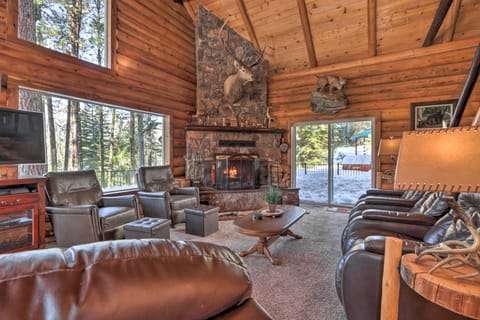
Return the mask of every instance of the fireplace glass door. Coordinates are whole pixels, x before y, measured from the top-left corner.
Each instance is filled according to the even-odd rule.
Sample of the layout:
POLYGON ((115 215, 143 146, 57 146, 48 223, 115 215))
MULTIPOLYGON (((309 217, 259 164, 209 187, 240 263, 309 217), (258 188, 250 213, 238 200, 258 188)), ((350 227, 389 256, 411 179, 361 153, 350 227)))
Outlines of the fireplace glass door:
POLYGON ((258 156, 254 155, 216 155, 216 171, 215 176, 216 188, 220 190, 251 189, 257 188, 257 179, 259 168, 258 156))

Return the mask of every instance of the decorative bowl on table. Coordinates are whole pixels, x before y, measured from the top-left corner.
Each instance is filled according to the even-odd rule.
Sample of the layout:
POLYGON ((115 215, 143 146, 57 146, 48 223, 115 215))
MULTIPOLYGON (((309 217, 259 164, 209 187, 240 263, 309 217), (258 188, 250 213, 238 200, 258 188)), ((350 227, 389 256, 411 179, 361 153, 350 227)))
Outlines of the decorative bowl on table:
POLYGON ((282 215, 285 212, 281 209, 277 208, 274 210, 276 211, 270 212, 269 208, 268 208, 261 210, 260 214, 261 213, 263 216, 270 217, 274 217, 282 215))

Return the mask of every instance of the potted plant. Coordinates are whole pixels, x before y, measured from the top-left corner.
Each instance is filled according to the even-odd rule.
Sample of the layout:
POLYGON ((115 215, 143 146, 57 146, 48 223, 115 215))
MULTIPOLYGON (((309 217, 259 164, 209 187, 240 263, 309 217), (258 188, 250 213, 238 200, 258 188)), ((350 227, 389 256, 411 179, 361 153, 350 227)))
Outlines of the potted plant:
POLYGON ((281 203, 282 197, 280 188, 275 186, 270 186, 266 192, 264 194, 264 199, 268 204, 269 208, 269 212, 273 213, 274 212, 276 211, 276 205, 281 203))

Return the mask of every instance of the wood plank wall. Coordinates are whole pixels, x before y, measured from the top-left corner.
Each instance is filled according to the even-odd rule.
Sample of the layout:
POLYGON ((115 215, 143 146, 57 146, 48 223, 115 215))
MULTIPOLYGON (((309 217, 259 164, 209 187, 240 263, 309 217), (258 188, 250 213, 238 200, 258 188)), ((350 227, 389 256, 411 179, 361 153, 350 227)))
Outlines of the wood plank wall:
MULTIPOLYGON (((378 148, 379 138, 400 137, 402 132, 410 129, 410 103, 454 99, 458 99, 462 90, 479 40, 474 39, 454 42, 410 50, 404 52, 374 57, 350 62, 335 64, 304 71, 272 76, 269 80, 269 101, 273 106, 271 113, 277 120, 276 125, 288 130, 295 124, 304 122, 337 120, 341 119, 371 117, 376 119, 375 147, 378 148), (349 102, 348 108, 334 115, 326 115, 312 112, 309 105, 311 91, 316 89, 316 74, 324 75, 331 74, 344 77, 349 80, 344 90, 349 102)), ((460 125, 470 125, 480 105, 480 81, 477 80, 460 125)), ((390 159, 376 159, 376 171, 393 169, 394 165, 390 159)))
POLYGON ((113 41, 113 58, 111 70, 93 65, 16 39, 14 29, 17 0, 0 0, 0 72, 7 77, 7 95, 0 102, 2 106, 17 107, 18 85, 131 108, 160 113, 168 116, 170 120, 170 132, 171 136, 170 159, 175 175, 181 177, 184 173, 185 136, 183 128, 190 121, 195 109, 195 95, 196 81, 194 27, 184 7, 171 1, 113 0, 114 12, 112 29, 113 41))

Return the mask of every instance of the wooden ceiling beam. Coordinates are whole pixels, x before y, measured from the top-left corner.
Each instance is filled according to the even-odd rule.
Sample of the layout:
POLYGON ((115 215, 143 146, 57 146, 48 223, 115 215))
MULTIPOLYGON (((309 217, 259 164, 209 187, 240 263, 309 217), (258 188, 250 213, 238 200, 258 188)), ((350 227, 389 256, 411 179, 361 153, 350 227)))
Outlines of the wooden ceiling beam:
POLYGON ((472 91, 477 81, 480 68, 480 43, 477 47, 468 75, 460 96, 453 114, 450 126, 453 127, 459 126, 463 113, 472 91))
POLYGON ((196 11, 195 11, 193 6, 191 2, 192 1, 183 1, 183 4, 188 14, 191 18, 194 26, 196 25, 196 11))
POLYGON ((243 0, 236 0, 236 3, 241 15, 251 41, 257 51, 261 51, 259 43, 257 38, 251 21, 246 8, 245 4, 243 0))
POLYGON ((377 55, 377 43, 376 18, 376 14, 377 0, 368 0, 368 56, 372 57, 377 55))
POLYGON ((308 55, 310 67, 317 67, 317 63, 314 45, 311 30, 308 14, 306 6, 305 0, 297 0, 297 3, 299 11, 302 26, 308 55))
POLYGON ((446 41, 449 42, 453 41, 453 39, 460 10, 462 0, 454 0, 453 3, 450 20, 449 27, 448 25, 447 32, 446 41))
POLYGON ((438 32, 452 3, 453 0, 441 0, 436 12, 433 20, 429 30, 422 46, 425 47, 430 46, 433 42, 434 39, 438 32))

